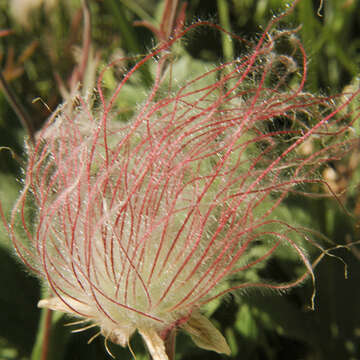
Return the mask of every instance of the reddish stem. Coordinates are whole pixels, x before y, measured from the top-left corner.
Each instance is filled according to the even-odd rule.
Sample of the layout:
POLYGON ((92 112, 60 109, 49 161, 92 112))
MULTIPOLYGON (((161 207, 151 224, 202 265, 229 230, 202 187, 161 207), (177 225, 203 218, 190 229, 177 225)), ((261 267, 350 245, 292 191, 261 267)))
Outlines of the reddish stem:
POLYGON ((48 309, 46 309, 45 312, 45 327, 43 341, 42 349, 41 354, 41 360, 47 360, 47 358, 49 350, 49 344, 51 333, 52 314, 52 310, 48 309))

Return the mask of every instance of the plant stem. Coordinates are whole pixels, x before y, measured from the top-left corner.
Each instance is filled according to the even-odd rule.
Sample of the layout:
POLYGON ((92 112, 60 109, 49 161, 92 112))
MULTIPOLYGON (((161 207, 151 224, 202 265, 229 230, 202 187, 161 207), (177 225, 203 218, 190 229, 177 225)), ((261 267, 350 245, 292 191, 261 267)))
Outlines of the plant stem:
POLYGON ((42 309, 40 324, 36 340, 31 356, 31 360, 47 360, 49 352, 50 341, 50 337, 52 322, 52 311, 48 309, 42 309))
MULTIPOLYGON (((225 30, 229 32, 231 31, 231 27, 229 13, 229 8, 228 1, 226 0, 217 0, 217 4, 220 24, 225 30)), ((222 33, 222 40, 223 54, 226 61, 230 61, 233 59, 234 55, 233 47, 231 38, 226 33, 222 33)))
POLYGON ((31 143, 35 143, 34 132, 34 128, 32 122, 25 109, 17 98, 15 94, 10 87, 0 71, 0 86, 4 92, 6 98, 11 107, 18 117, 21 123, 26 130, 29 136, 31 143))
POLYGON ((169 360, 175 360, 175 354, 176 336, 176 329, 173 329, 169 334, 166 340, 165 341, 165 349, 169 360))
POLYGON ((45 328, 44 332, 41 355, 41 360, 47 360, 48 353, 49 347, 49 341, 51 332, 52 316, 52 310, 48 309, 45 310, 45 315, 44 324, 45 328))

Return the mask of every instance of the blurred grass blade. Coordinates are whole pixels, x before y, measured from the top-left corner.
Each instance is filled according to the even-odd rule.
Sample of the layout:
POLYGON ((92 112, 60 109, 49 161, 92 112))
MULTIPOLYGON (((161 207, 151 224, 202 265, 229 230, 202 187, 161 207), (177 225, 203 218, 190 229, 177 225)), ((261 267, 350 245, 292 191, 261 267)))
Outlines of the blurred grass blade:
MULTIPOLYGON (((226 31, 231 32, 230 16, 229 11, 229 5, 227 1, 228 0, 217 0, 217 5, 220 23, 220 24, 226 31)), ((230 61, 232 60, 234 56, 234 52, 233 45, 231 37, 224 33, 221 34, 222 38, 222 41, 223 55, 226 61, 230 61)))
MULTIPOLYGON (((106 0, 105 4, 112 15, 120 31, 121 36, 127 49, 134 55, 138 55, 142 53, 140 43, 135 33, 134 28, 125 15, 124 6, 115 0, 106 0)), ((152 83, 152 77, 147 66, 143 65, 139 70, 142 75, 142 79, 146 85, 150 86, 152 83)))

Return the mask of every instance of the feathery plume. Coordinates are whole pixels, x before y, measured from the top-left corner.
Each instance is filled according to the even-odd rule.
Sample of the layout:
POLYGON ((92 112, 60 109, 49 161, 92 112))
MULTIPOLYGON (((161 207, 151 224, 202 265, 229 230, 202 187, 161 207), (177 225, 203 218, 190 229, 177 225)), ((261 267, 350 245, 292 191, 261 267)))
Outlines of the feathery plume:
POLYGON ((328 162, 345 155, 357 142, 351 126, 358 116, 357 109, 347 107, 359 93, 351 93, 337 106, 337 97, 316 96, 305 91, 307 64, 306 54, 294 31, 272 30, 279 17, 271 23, 255 45, 245 55, 178 82, 171 72, 184 59, 174 60, 171 49, 192 31, 204 26, 220 27, 201 21, 178 32, 126 72, 113 93, 107 96, 102 84, 105 71, 99 76, 97 90, 92 99, 78 98, 58 109, 38 135, 34 146, 29 145, 23 191, 13 211, 10 231, 16 250, 24 262, 48 284, 53 297, 39 301, 39 306, 62 311, 91 321, 98 326, 105 338, 125 347, 136 330, 141 334, 154 360, 172 358, 171 342, 177 327, 185 330, 200 347, 228 354, 230 350, 223 336, 201 313, 201 305, 234 290, 252 288, 286 290, 313 276, 313 266, 302 245, 309 240, 304 231, 272 215, 291 192, 307 192, 308 184, 324 183, 319 175, 328 162), (247 271, 264 263, 286 246, 304 263, 304 275, 287 283, 246 280, 247 271), (154 69, 154 84, 132 117, 126 122, 117 119, 117 102, 136 73, 146 62, 154 69), (279 53, 278 42, 287 42, 291 50, 290 54, 279 53), (23 232, 16 231, 19 218, 23 232), (303 150, 310 141, 311 151, 303 150))

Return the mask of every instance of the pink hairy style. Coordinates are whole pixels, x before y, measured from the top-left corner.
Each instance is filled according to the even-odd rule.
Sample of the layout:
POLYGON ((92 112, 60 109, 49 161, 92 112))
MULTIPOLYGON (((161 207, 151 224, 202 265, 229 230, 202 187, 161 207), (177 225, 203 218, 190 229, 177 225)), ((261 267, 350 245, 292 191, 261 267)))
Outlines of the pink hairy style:
MULTIPOLYGON (((190 74, 187 81, 178 83, 171 70, 177 66, 171 54, 173 45, 201 26, 209 26, 224 31, 213 24, 200 22, 188 27, 138 62, 126 73, 113 93, 108 96, 103 88, 103 76, 115 63, 100 74, 94 99, 77 98, 75 103, 61 106, 37 136, 36 145, 28 147, 28 158, 23 191, 13 211, 10 230, 16 250, 23 261, 48 284, 54 297, 39 304, 92 320, 110 340, 125 346, 135 329, 142 334, 154 358, 167 358, 156 354, 156 335, 164 342, 175 327, 184 327, 200 346, 221 352, 228 352, 226 346, 204 344, 200 339, 204 334, 194 334, 195 324, 205 321, 198 312, 201 306, 218 297, 234 290, 254 287, 284 290, 299 284, 308 276, 313 276, 313 265, 303 249, 306 240, 321 248, 307 236, 304 230, 271 216, 290 193, 307 193, 309 184, 324 182, 319 175, 328 162, 343 157, 358 141, 353 134, 352 125, 359 115, 358 110, 348 106, 360 92, 331 97, 316 96, 305 91, 307 60, 305 52, 294 32, 272 30, 279 18, 270 24, 257 43, 243 56, 197 74, 190 74), (246 281, 246 272, 271 258, 284 246, 295 253, 304 264, 304 274, 288 283, 246 281), (156 69, 154 84, 132 118, 125 122, 117 120, 117 102, 134 75, 146 62, 156 69), (291 48, 291 54, 280 54, 276 44, 285 40, 291 48), (310 141, 312 151, 304 151, 302 146, 310 141), (239 280, 230 286, 227 279, 239 280), (294 238, 304 238, 299 244, 294 238)), ((233 40, 242 43, 241 39, 234 36, 233 40)))

